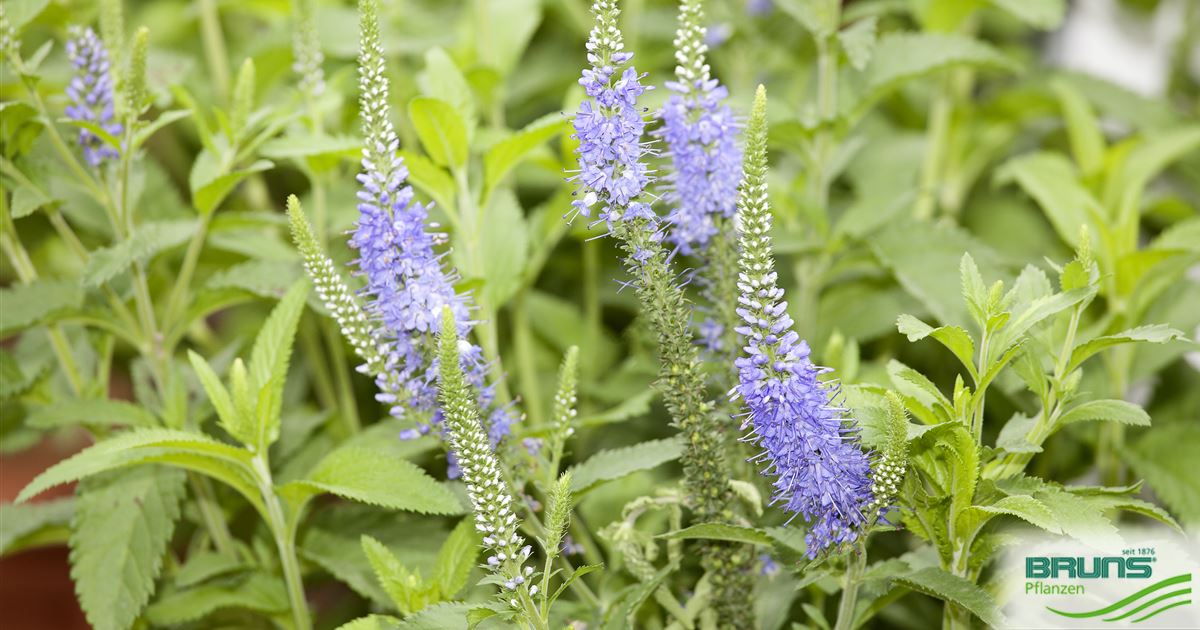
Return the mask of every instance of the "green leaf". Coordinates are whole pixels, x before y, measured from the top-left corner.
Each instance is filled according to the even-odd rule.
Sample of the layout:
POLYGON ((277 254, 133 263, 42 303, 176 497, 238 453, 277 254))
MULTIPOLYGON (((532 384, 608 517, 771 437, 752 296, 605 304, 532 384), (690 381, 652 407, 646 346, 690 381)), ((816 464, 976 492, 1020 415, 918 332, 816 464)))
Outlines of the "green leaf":
POLYGON ((542 2, 538 0, 507 0, 501 3, 486 3, 481 10, 487 21, 487 53, 481 57, 480 62, 493 66, 506 76, 516 68, 522 55, 542 20, 542 2))
POLYGON ((273 159, 299 159, 322 156, 356 157, 362 146, 361 140, 347 136, 332 136, 305 132, 289 134, 264 143, 259 150, 260 155, 273 159))
POLYGON ((375 615, 373 614, 353 620, 338 627, 337 630, 395 630, 400 625, 400 620, 394 617, 383 615, 375 615))
POLYGON ((80 486, 70 541, 71 555, 71 573, 81 605, 91 626, 100 630, 124 630, 131 626, 155 589, 155 581, 161 570, 163 558, 180 514, 180 503, 186 493, 186 476, 178 470, 158 470, 144 467, 113 472, 86 480, 80 486))
POLYGON ((186 563, 174 576, 174 585, 180 588, 185 588, 208 580, 215 577, 246 569, 248 566, 243 559, 212 551, 205 551, 189 556, 186 563))
POLYGON ((991 0, 992 4, 1028 24, 1036 28, 1049 31, 1057 29, 1062 22, 1066 11, 1066 0, 991 0))
POLYGON ((452 515, 463 513, 463 506, 452 492, 432 479, 418 467, 410 462, 398 459, 385 451, 355 447, 342 447, 332 452, 319 462, 306 479, 289 483, 280 490, 303 502, 318 493, 330 493, 352 500, 396 510, 414 511, 419 513, 452 515))
POLYGON ((883 37, 878 43, 869 63, 864 71, 866 78, 866 89, 861 101, 855 105, 855 117, 866 110, 870 103, 910 80, 950 68, 962 66, 1014 72, 1019 66, 993 47, 981 41, 959 35, 939 33, 897 33, 883 37))
POLYGON ((237 185, 250 176, 270 169, 275 165, 268 160, 259 160, 247 167, 219 175, 209 180, 201 182, 191 182, 192 201, 194 206, 201 215, 208 215, 212 213, 237 185))
POLYGON ((420 141, 426 152, 435 163, 441 166, 449 166, 453 169, 459 169, 465 166, 468 154, 467 130, 462 118, 452 105, 436 98, 426 97, 416 97, 409 102, 409 114, 420 141))
POLYGON ((37 545, 41 540, 51 540, 64 539, 75 510, 76 500, 72 496, 48 501, 23 504, 0 504, 0 555, 12 553, 37 545))
POLYGON ((869 16, 838 32, 838 39, 844 52, 854 69, 862 71, 870 60, 876 42, 877 16, 869 16))
POLYGON ((1098 337, 1077 345, 1072 351, 1067 370, 1068 374, 1093 355, 1107 348, 1121 344, 1138 342, 1163 343, 1178 339, 1184 339, 1185 335, 1181 332, 1162 324, 1156 324, 1131 329, 1115 334, 1098 337))
POLYGON ((132 427, 152 427, 159 426, 159 421, 154 415, 140 406, 125 401, 104 399, 74 399, 50 404, 29 415, 25 421, 28 426, 41 429, 58 428, 76 425, 99 427, 127 426, 132 427))
POLYGON ((139 128, 134 135, 133 144, 135 149, 142 146, 151 137, 158 131, 167 126, 182 119, 190 117, 193 112, 189 109, 182 109, 180 110, 172 110, 163 112, 152 121, 143 127, 139 128))
POLYGON ((409 170, 409 179, 415 187, 421 190, 437 204, 447 209, 456 209, 456 195, 455 182, 447 171, 420 154, 403 150, 399 152, 409 170))
POLYGON ((243 290, 264 298, 281 299, 304 273, 300 264, 293 261, 267 260, 249 260, 225 268, 213 274, 204 285, 206 289, 212 290, 233 288, 243 290))
POLYGON ((60 118, 57 122, 65 124, 85 130, 98 138, 104 145, 121 153, 121 141, 111 134, 105 129, 97 123, 91 121, 69 118, 60 118))
MULTIPOLYGON (((1105 155, 1105 138, 1095 114, 1087 100, 1067 81, 1057 79, 1051 82, 1051 86, 1058 100, 1059 106, 1062 111, 1075 161, 1084 175, 1088 176, 1101 172, 1105 155)), ((1045 4, 1054 5, 1053 1, 1045 4)))
POLYGON ((929 337, 933 337, 954 354, 976 381, 978 377, 974 364, 974 344, 966 330, 955 326, 945 326, 934 328, 916 318, 903 313, 898 319, 897 326, 900 333, 905 334, 911 343, 929 337))
POLYGON ((683 454, 684 442, 681 436, 649 441, 627 447, 602 451, 594 455, 586 461, 571 468, 573 493, 582 493, 601 483, 619 478, 635 472, 651 469, 665 463, 679 458, 683 454))
POLYGON ((823 38, 831 35, 838 29, 838 12, 839 3, 835 0, 778 0, 777 5, 806 28, 815 38, 823 38))
POLYGON ((19 32, 20 29, 28 23, 39 16, 49 3, 49 0, 11 0, 5 3, 5 8, 6 16, 12 28, 19 32))
POLYGON ((1106 399, 1085 402, 1068 410, 1060 417, 1059 422, 1064 425, 1076 422, 1093 420, 1118 422, 1122 424, 1138 426, 1150 426, 1150 415, 1138 405, 1121 400, 1106 399))
MULTIPOLYGON (((425 52, 425 69, 418 75, 417 80, 423 96, 433 98, 452 106, 468 130, 476 126, 476 107, 473 93, 466 79, 453 59, 441 47, 433 47, 425 52)), ((464 137, 464 142, 471 132, 467 131, 464 137)))
POLYGON ((658 538, 673 540, 702 539, 744 543, 758 545, 770 545, 774 543, 772 537, 762 530, 720 523, 702 523, 656 536, 658 538))
POLYGON ((143 463, 165 463, 208 474, 232 486, 257 505, 257 487, 247 475, 250 468, 250 455, 244 450, 219 442, 201 434, 167 429, 134 429, 97 443, 41 473, 19 493, 16 502, 21 503, 52 487, 107 471, 143 463))
POLYGON ((294 284, 270 314, 255 340, 248 366, 251 387, 259 392, 259 408, 253 433, 253 441, 246 443, 259 452, 264 452, 278 438, 283 386, 285 382, 297 326, 304 307, 309 288, 308 278, 303 278, 294 284))
POLYGON ((1130 151, 1119 172, 1109 178, 1104 195, 1106 205, 1117 209, 1118 225, 1136 221, 1142 194, 1148 184, 1172 163, 1196 151, 1200 144, 1200 125, 1189 125, 1151 136, 1130 151))
POLYGON ((493 145, 484 156, 485 181, 483 198, 487 199, 491 193, 509 172, 534 150, 547 141, 561 133, 567 128, 568 122, 561 114, 554 113, 539 118, 511 136, 493 145))
POLYGON ((960 228, 943 223, 930 224, 914 221, 898 222, 871 240, 872 249, 883 264, 892 270, 897 279, 907 292, 919 300, 941 324, 965 326, 970 320, 960 290, 960 263, 965 252, 970 252, 975 263, 987 278, 1006 279, 999 255, 960 228))
POLYGON ((90 256, 83 272, 84 285, 90 287, 96 287, 110 280, 137 262, 145 262, 157 254, 181 244, 190 238, 198 227, 196 220, 172 220, 141 224, 129 238, 110 247, 93 251, 90 256))
POLYGON ((475 529, 473 518, 469 517, 461 520, 443 544, 438 554, 432 581, 437 585, 443 599, 450 599, 466 585, 471 570, 475 565, 479 549, 479 537, 475 529))
POLYGON ((491 309, 497 309, 506 303, 522 285, 525 267, 529 256, 529 237, 522 209, 513 191, 505 187, 493 195, 485 216, 485 230, 478 245, 484 265, 482 272, 484 284, 480 291, 484 297, 483 303, 491 309))
POLYGON ((161 598, 146 609, 146 620, 156 626, 178 625, 201 619, 218 610, 233 608, 277 615, 288 612, 289 608, 285 587, 279 578, 263 573, 257 572, 236 580, 223 580, 172 593, 161 598))
POLYGON ((904 395, 914 399, 929 409, 939 406, 947 410, 953 409, 953 405, 929 379, 915 370, 892 358, 886 368, 891 381, 898 391, 904 395))
POLYGON ((0 311, 0 337, 37 324, 57 313, 66 310, 79 308, 83 301, 83 292, 79 280, 56 280, 40 279, 27 284, 20 284, 0 289, 0 303, 4 304, 0 311))
POLYGON ((1029 523, 1052 533, 1058 534, 1062 531, 1052 513, 1048 508, 1034 497, 1027 495, 1010 495, 1002 498, 994 504, 985 506, 973 506, 965 511, 958 523, 959 530, 969 533, 973 533, 993 516, 998 515, 1010 515, 1021 519, 1029 523))
POLYGON ((1200 443, 1200 427, 1193 423, 1178 423, 1159 426, 1148 432, 1130 446, 1124 453, 1135 473, 1145 479, 1160 500, 1179 517, 1182 522, 1189 527, 1200 527, 1200 475, 1196 475, 1196 445, 1200 443))
POLYGON ((991 594, 969 581, 937 567, 925 567, 909 574, 897 576, 896 581, 914 590, 961 606, 972 613, 989 626, 1002 626, 1005 620, 991 594))
POLYGON ((1094 237, 1097 233, 1092 216, 1100 216, 1101 205, 1080 180, 1073 165, 1059 153, 1035 152, 1010 159, 995 172, 994 182, 999 185, 1015 183, 1036 201, 1051 223, 1062 240, 1074 249, 1079 247, 1081 226, 1088 226, 1094 237))
POLYGON ((467 614, 473 606, 469 604, 458 602, 446 602, 431 606, 407 618, 398 626, 396 630, 467 630, 467 614))
POLYGON ((363 535, 361 539, 362 548, 372 567, 377 579, 399 611, 405 615, 410 615, 437 601, 437 585, 424 582, 419 575, 409 571, 383 543, 368 535, 363 535))
POLYGON ((251 417, 235 403, 228 390, 222 383, 219 377, 205 359, 189 349, 188 354, 189 360, 213 408, 217 414, 219 423, 229 434, 245 444, 252 444, 255 436, 251 417))

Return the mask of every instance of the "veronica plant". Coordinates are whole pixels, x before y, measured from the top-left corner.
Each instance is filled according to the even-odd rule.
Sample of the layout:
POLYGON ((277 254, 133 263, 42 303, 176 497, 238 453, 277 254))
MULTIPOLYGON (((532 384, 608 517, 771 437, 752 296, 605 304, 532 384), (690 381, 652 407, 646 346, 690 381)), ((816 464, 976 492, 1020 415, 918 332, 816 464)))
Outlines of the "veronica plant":
MULTIPOLYGON (((114 91, 108 51, 92 28, 76 27, 72 30, 72 38, 67 47, 68 56, 77 73, 66 90, 73 103, 66 110, 66 115, 73 120, 96 127, 113 137, 120 136, 123 126, 115 119, 114 102, 114 91)), ((87 162, 94 167, 100 166, 104 161, 116 158, 118 154, 117 148, 107 145, 92 131, 85 127, 79 130, 78 141, 83 150, 87 162)))
MULTIPOLYGON (((711 400, 706 399, 704 380, 698 364, 698 351, 691 341, 689 304, 671 269, 668 253, 662 242, 663 227, 647 199, 646 188, 651 181, 642 140, 645 124, 639 98, 646 88, 641 85, 642 77, 630 63, 633 54, 625 51, 617 20, 618 10, 614 0, 598 0, 592 8, 596 19, 587 44, 589 68, 584 70, 580 82, 589 98, 582 103, 573 123, 578 145, 579 171, 573 177, 583 195, 572 203, 576 212, 588 217, 596 211, 596 223, 603 222, 620 246, 643 308, 658 338, 660 362, 659 385, 676 426, 685 434, 688 445, 684 458, 686 492, 698 521, 730 521, 733 517, 727 467, 723 452, 723 431, 711 400)), ((705 565, 712 575, 717 613, 723 626, 742 627, 751 622, 748 596, 752 553, 742 546, 710 542, 703 547, 705 565)))
POLYGON ((823 371, 811 362, 808 344, 794 331, 782 290, 777 286, 769 234, 771 215, 767 190, 766 119, 766 89, 759 87, 747 131, 747 155, 737 212, 741 244, 738 311, 744 322, 737 330, 746 339, 745 354, 736 361, 740 381, 735 391, 747 406, 743 426, 753 428, 748 439, 765 449, 754 459, 765 464, 764 474, 774 477, 774 502, 783 503, 783 509, 812 523, 805 538, 810 559, 837 545, 855 543, 867 523, 868 507, 873 501, 869 462, 857 439, 855 429, 835 402, 835 386, 818 378, 823 371))

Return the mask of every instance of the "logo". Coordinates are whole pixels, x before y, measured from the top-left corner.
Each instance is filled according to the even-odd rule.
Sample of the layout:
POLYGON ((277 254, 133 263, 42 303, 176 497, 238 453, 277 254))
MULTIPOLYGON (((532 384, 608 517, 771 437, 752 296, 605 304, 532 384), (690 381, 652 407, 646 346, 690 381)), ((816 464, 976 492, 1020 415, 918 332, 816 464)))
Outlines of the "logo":
POLYGON ((1094 610, 1082 612, 1067 612, 1047 606, 1048 610, 1063 617, 1082 619, 1113 615, 1102 620, 1106 622, 1114 622, 1130 618, 1149 610, 1145 614, 1131 619, 1130 623, 1140 623, 1174 608, 1193 604, 1190 596, 1192 592, 1190 585, 1192 575, 1185 573, 1160 581, 1108 606, 1094 610))
POLYGON ((1068 538, 1023 531, 1017 540, 1023 541, 1007 553, 1000 571, 1001 599, 1004 603, 1005 628, 1067 629, 1078 628, 1177 628, 1200 629, 1200 605, 1193 596, 1193 576, 1200 576, 1200 542, 1171 531, 1147 529, 1125 531, 1107 538, 1082 542, 1068 538))

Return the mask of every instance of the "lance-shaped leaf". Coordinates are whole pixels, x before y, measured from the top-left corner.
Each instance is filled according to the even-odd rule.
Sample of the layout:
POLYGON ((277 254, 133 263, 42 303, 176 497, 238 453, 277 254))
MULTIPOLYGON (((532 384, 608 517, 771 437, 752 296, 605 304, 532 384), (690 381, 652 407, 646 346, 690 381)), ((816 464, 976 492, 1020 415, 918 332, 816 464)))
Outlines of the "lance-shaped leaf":
POLYGON ((929 337, 933 337, 954 354, 968 371, 974 380, 978 381, 978 375, 973 362, 974 343, 965 329, 955 326, 943 326, 935 328, 910 315, 904 314, 898 318, 897 325, 899 332, 906 335, 910 343, 929 337))
POLYGON ((603 482, 613 480, 638 471, 650 469, 679 458, 682 454, 684 446, 683 439, 677 436, 670 438, 650 441, 624 448, 602 451, 594 455, 586 461, 572 468, 572 490, 577 493, 582 493, 603 482))
POLYGON ((1182 332, 1161 324, 1156 324, 1131 329, 1111 335, 1098 337, 1077 345, 1072 351, 1067 370, 1068 374, 1093 355, 1107 348, 1121 344, 1141 342, 1156 343, 1165 343, 1173 340, 1186 338, 1182 332))
POLYGON ((306 299, 309 285, 307 279, 302 279, 294 284, 272 312, 256 338, 248 365, 251 388, 259 393, 253 442, 249 444, 259 452, 264 452, 278 437, 283 388, 287 373, 296 330, 306 299))
POLYGON ((298 506, 302 506, 307 500, 320 493, 330 493, 352 500, 397 510, 403 510, 429 514, 462 514, 465 508, 447 487, 436 482, 417 466, 386 451, 350 446, 335 450, 318 463, 306 478, 286 484, 279 490, 298 506))

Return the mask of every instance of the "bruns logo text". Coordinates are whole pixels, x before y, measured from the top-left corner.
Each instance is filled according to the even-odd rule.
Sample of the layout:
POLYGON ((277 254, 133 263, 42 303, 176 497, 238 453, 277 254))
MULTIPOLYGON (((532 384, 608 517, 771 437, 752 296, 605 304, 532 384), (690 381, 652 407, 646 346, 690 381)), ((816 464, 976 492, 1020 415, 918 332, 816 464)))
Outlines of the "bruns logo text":
POLYGON ((1152 577, 1153 556, 1095 556, 1088 558, 1083 557, 1049 556, 1036 556, 1025 558, 1025 575, 1027 579, 1047 578, 1051 579, 1064 578, 1106 578, 1110 577, 1131 578, 1148 578, 1152 577))

